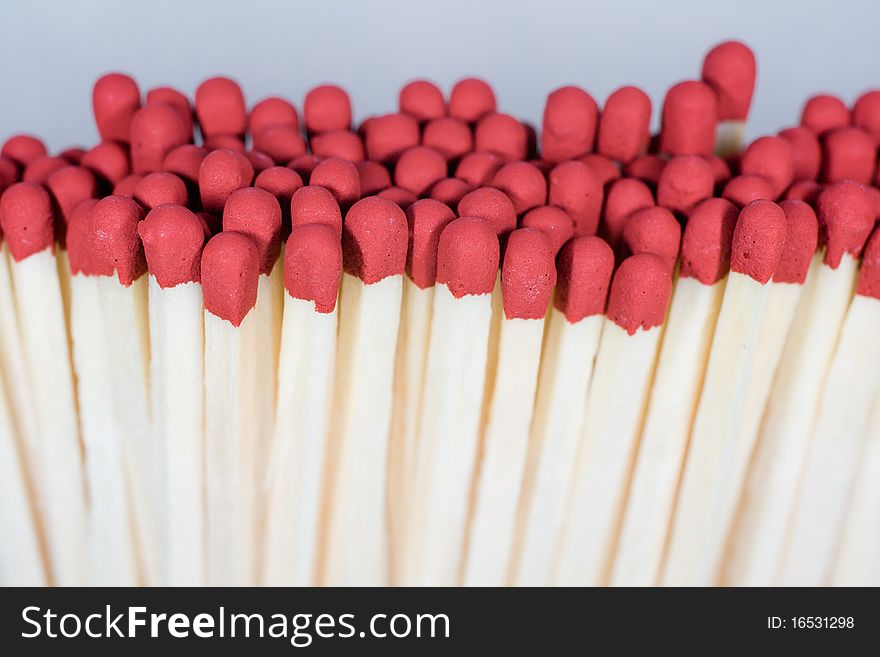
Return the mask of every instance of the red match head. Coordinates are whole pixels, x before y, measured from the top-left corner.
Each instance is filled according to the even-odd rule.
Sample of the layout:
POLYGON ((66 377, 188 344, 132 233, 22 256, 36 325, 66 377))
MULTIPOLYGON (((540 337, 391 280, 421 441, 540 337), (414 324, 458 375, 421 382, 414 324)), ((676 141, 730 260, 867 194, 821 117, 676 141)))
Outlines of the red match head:
POLYGON ((92 96, 93 111, 96 125, 102 140, 108 141, 129 142, 131 121, 141 105, 140 91, 136 82, 129 76, 119 73, 110 73, 99 78, 93 87, 92 96))
POLYGON ((17 262, 53 246, 55 217, 50 196, 44 187, 35 183, 22 182, 11 185, 0 197, 0 228, 13 258, 17 262))
POLYGON ((263 152, 255 150, 248 150, 243 153, 253 167, 256 175, 257 174, 276 165, 274 160, 264 153, 263 152))
POLYGON ((850 111, 841 99, 831 95, 821 94, 809 98, 803 107, 801 118, 801 125, 811 130, 817 135, 821 135, 830 130, 846 126, 850 123, 850 111))
POLYGON ((223 230, 241 233, 250 237, 258 249, 260 258, 260 273, 269 275, 279 255, 281 244, 282 215, 280 206, 275 196, 262 189, 250 187, 235 190, 229 195, 222 213, 223 230))
POLYGON ((581 162, 587 165, 593 170, 603 187, 613 181, 621 178, 621 171, 619 165, 614 161, 602 155, 591 153, 579 158, 581 162))
POLYGON ((628 218, 623 230, 623 240, 630 254, 651 253, 661 258, 668 267, 671 273, 677 260, 681 239, 681 227, 673 214, 664 207, 655 206, 637 210, 628 218))
POLYGON ((462 217, 451 222, 444 228, 440 236, 437 254, 437 283, 446 285, 452 295, 456 298, 461 298, 467 295, 491 294, 495 287, 500 257, 500 247, 498 238, 491 226, 481 219, 470 217, 462 217))
POLYGON ((96 265, 90 245, 91 215, 94 208, 98 203, 98 199, 86 199, 78 204, 71 214, 67 229, 67 247, 70 269, 72 274, 95 275, 111 276, 113 272, 112 267, 105 265, 102 271, 96 265))
POLYGON ((253 135, 268 127, 279 125, 290 127, 299 130, 299 117, 295 106, 285 99, 276 97, 268 97, 258 102, 252 107, 248 121, 249 132, 253 135))
POLYGON ((332 313, 336 306, 342 269, 342 247, 337 233, 328 226, 320 224, 305 224, 294 227, 288 239, 285 250, 284 273, 285 289, 294 298, 314 302, 316 313, 332 313))
POLYGON ((404 85, 399 94, 399 111, 409 115, 421 122, 440 118, 446 114, 446 103, 442 92, 434 83, 424 80, 417 80, 404 85))
POLYGON ((666 263, 659 257, 649 252, 630 256, 621 263, 612 280, 606 316, 632 336, 638 329, 649 330, 663 324, 666 314, 671 293, 671 272, 666 263))
POLYGON ((199 184, 202 206, 206 210, 217 215, 222 215, 225 202, 230 194, 235 190, 249 186, 253 180, 254 172, 252 165, 243 154, 228 150, 219 150, 209 153, 202 161, 199 172, 199 184))
POLYGON ((800 200, 814 206, 819 193, 821 192, 823 186, 816 182, 811 180, 795 182, 787 191, 785 195, 785 200, 800 200))
POLYGON ((310 141, 311 149, 314 154, 324 158, 337 157, 345 159, 355 163, 363 161, 365 157, 364 145, 360 137, 354 132, 350 130, 336 130, 313 135, 310 141))
POLYGON ((548 190, 548 204, 562 207, 574 221, 576 235, 592 235, 597 232, 604 192, 602 184, 591 167, 579 161, 568 161, 557 166, 550 172, 548 190))
POLYGON ((880 299, 880 229, 876 229, 868 240, 862 255, 862 260, 856 287, 856 294, 872 297, 876 299, 880 299))
POLYGON ((490 184, 504 192, 513 202, 516 213, 520 215, 531 209, 545 204, 547 200, 547 182, 542 172, 535 166, 527 162, 512 162, 501 167, 494 176, 490 184))
POLYGON ((822 234, 827 247, 823 263, 836 270, 844 254, 848 254, 857 259, 874 225, 875 219, 874 209, 870 198, 861 185, 848 180, 825 187, 817 197, 816 208, 822 234))
POLYGON ((365 161, 355 163, 359 175, 362 195, 366 196, 373 195, 392 186, 391 178, 387 168, 377 162, 369 161, 365 161))
POLYGON ((713 198, 704 201, 694 208, 689 217, 684 230, 681 246, 681 276, 695 278, 705 285, 712 285, 724 278, 729 272, 733 236, 739 212, 737 207, 725 199, 713 198))
POLYGON ((741 210, 733 234, 731 261, 731 271, 747 275, 761 284, 767 283, 777 269, 786 239, 787 219, 784 211, 775 202, 764 200, 757 200, 750 203, 741 210))
POLYGON ((208 149, 190 144, 186 144, 172 149, 165 157, 163 161, 163 170, 168 172, 173 173, 189 184, 194 185, 198 184, 200 166, 209 153, 208 149))
POLYGON ((144 176, 144 174, 132 174, 127 176, 114 185, 112 191, 112 195, 117 196, 123 196, 133 198, 135 188, 140 181, 144 176))
POLYGON ((243 93, 239 85, 233 80, 223 77, 216 77, 205 80, 198 86, 195 96, 195 109, 202 135, 206 138, 218 135, 244 135, 247 125, 247 111, 243 93))
POLYGON ((314 169, 310 177, 310 184, 324 187, 333 193, 341 208, 348 208, 361 197, 360 178, 355 165, 348 161, 340 158, 328 158, 319 163, 314 169))
POLYGON ((372 119, 366 132, 365 147, 368 159, 387 164, 393 164, 404 151, 419 144, 420 136, 418 121, 406 114, 389 114, 372 119))
POLYGON ((695 81, 686 81, 677 84, 670 88, 664 100, 662 112, 662 122, 660 147, 663 152, 673 155, 711 155, 714 149, 716 125, 718 119, 717 98, 712 88, 703 82, 695 81))
POLYGON ((715 182, 711 166, 705 158, 696 155, 673 157, 663 169, 658 183, 657 194, 657 204, 676 212, 687 214, 700 202, 712 196, 715 182))
POLYGON ((872 90, 861 95, 856 101, 852 110, 852 124, 863 129, 873 136, 876 141, 880 142, 880 90, 872 90))
POLYGON ((313 154, 305 154, 294 158, 285 165, 298 173, 302 178, 307 185, 311 174, 314 169, 324 158, 313 154))
POLYGON ((186 205, 188 200, 188 192, 184 181, 173 173, 165 172, 155 172, 147 175, 138 182, 134 189, 134 198, 148 210, 164 204, 186 205))
POLYGON ((11 137, 5 142, 0 150, 1 155, 13 161, 20 166, 24 167, 39 158, 48 155, 44 143, 34 136, 23 134, 19 134, 11 137))
POLYGON ((815 133, 811 130, 801 126, 781 130, 778 136, 788 141, 791 148, 793 167, 793 177, 795 181, 815 181, 819 174, 822 157, 820 142, 815 133))
POLYGON ((200 271, 205 309, 212 314, 231 323, 236 327, 240 325, 249 311, 255 306, 257 298, 260 255, 257 247, 249 237, 240 233, 223 231, 211 238, 206 244, 202 253, 200 271))
POLYGON ((202 250, 205 242, 205 233, 200 219, 188 209, 179 204, 163 204, 150 210, 143 221, 138 224, 138 233, 142 241, 148 269, 162 288, 169 288, 188 282, 199 281, 202 250))
POLYGON ((496 100, 494 92, 488 83, 476 78, 469 78, 458 81, 451 91, 448 111, 450 116, 469 123, 475 122, 484 116, 496 111, 496 100))
POLYGON ((667 160, 659 155, 642 155, 637 158, 628 164, 625 169, 625 173, 627 177, 636 178, 643 181, 651 186, 656 187, 663 170, 666 166, 667 160))
POLYGON ((492 187, 481 187, 465 195, 458 204, 457 212, 460 217, 469 217, 481 219, 487 223, 499 236, 505 235, 515 229, 517 220, 515 207, 509 197, 501 191, 492 187))
POLYGON ((558 281, 554 303, 555 307, 564 314, 569 322, 576 323, 587 317, 604 313, 614 262, 614 256, 612 250, 604 240, 595 236, 581 236, 570 240, 562 248, 557 258, 558 281))
POLYGON ((352 117, 351 103, 347 92, 340 87, 333 85, 321 85, 310 90, 306 96, 303 107, 304 122, 309 133, 318 133, 336 130, 346 130, 351 127, 352 117))
POLYGON ((275 196, 281 206, 283 215, 285 210, 290 208, 291 199, 296 191, 303 187, 302 177, 290 168, 277 166, 266 169, 259 173, 254 181, 254 186, 267 191, 275 196))
POLYGON ((850 180, 866 185, 873 180, 877 164, 877 143, 873 136, 859 127, 848 126, 827 131, 822 140, 823 151, 822 168, 822 180, 827 183, 832 183, 850 180))
POLYGON ((527 158, 528 150, 528 133, 525 126, 510 115, 494 112, 480 119, 476 127, 474 142, 476 150, 494 152, 509 161, 523 160, 527 158))
POLYGON ((291 215, 291 222, 293 227, 309 224, 321 224, 326 225, 332 229, 339 239, 342 234, 342 215, 338 202, 332 193, 324 187, 316 186, 306 186, 295 191, 290 201, 291 215))
POLYGON ((573 222, 566 212, 560 208, 553 206, 540 206, 528 211, 522 219, 521 228, 532 228, 542 231, 547 239, 555 256, 566 242, 574 236, 573 222))
POLYGON ((473 191, 474 187, 465 181, 457 178, 444 178, 433 185, 430 191, 429 198, 443 202, 451 208, 455 208, 464 196, 473 191))
POLYGON ((744 43, 736 41, 726 41, 712 48, 705 56, 702 69, 702 79, 714 89, 718 97, 718 119, 723 120, 745 120, 748 115, 756 79, 756 63, 754 54, 744 43))
POLYGON ((770 182, 773 198, 781 196, 794 180, 794 168, 793 151, 789 141, 781 137, 764 136, 755 140, 744 151, 740 159, 740 172, 744 175, 758 175, 770 182))
POLYGON ((98 186, 94 175, 87 169, 77 166, 68 166, 56 171, 49 176, 46 185, 60 212, 60 218, 64 223, 56 226, 57 238, 64 245, 64 228, 71 218, 74 208, 84 200, 98 197, 98 186))
POLYGON ((423 289, 434 286, 437 272, 437 251, 441 233, 446 226, 455 219, 455 214, 447 205, 432 199, 422 199, 407 207, 406 214, 409 230, 409 243, 406 264, 406 272, 417 286, 423 289))
POLYGON ((41 156, 25 166, 22 176, 23 182, 29 182, 41 184, 45 184, 51 174, 60 169, 69 166, 68 162, 62 158, 53 156, 41 156))
POLYGON ((401 209, 405 211, 407 208, 418 200, 414 194, 408 190, 395 186, 393 186, 382 190, 375 196, 386 199, 396 204, 401 209))
POLYGON ((625 86, 615 91, 608 97, 599 119, 598 128, 597 149, 598 153, 621 162, 628 163, 636 159, 644 149, 649 139, 649 127, 652 107, 650 98, 641 89, 631 86, 625 86))
POLYGON ((179 112, 172 107, 163 103, 146 106, 136 112, 131 122, 130 140, 132 168, 134 173, 146 173, 162 170, 164 157, 174 148, 188 142, 184 123, 179 112))
POLYGON ((268 155, 275 163, 280 164, 288 162, 294 158, 306 153, 306 143, 298 129, 285 125, 275 125, 266 127, 253 135, 253 142, 254 148, 268 155))
POLYGON ((150 104, 163 103, 169 105, 178 111, 185 127, 185 133, 190 141, 193 136, 193 110, 189 98, 184 94, 178 90, 171 87, 157 87, 147 92, 146 97, 146 104, 150 104))
POLYGON ((557 278, 554 259, 555 253, 543 231, 532 228, 520 228, 510 234, 507 242, 501 274, 501 287, 504 312, 507 319, 544 319, 557 278))
POLYGON ((773 275, 773 280, 777 282, 799 284, 804 283, 818 243, 818 221, 815 213, 809 205, 801 201, 787 200, 779 204, 785 214, 787 221, 786 237, 779 263, 773 275))
POLYGON ((95 146, 87 151, 83 156, 80 164, 94 173, 103 185, 111 187, 131 173, 127 148, 115 142, 105 142, 95 146))
POLYGON ((574 86, 566 86, 557 89, 548 95, 544 110, 541 137, 541 153, 543 158, 552 162, 558 162, 578 157, 591 151, 596 133, 598 110, 596 102, 586 91, 574 86))
POLYGON ((372 284, 390 276, 403 274, 405 269, 408 239, 408 227, 405 214, 397 204, 387 199, 373 196, 362 199, 353 205, 346 215, 343 226, 343 249, 345 270, 352 275, 357 276, 366 284, 372 284))
POLYGON ((732 202, 742 208, 754 201, 759 200, 772 200, 776 198, 770 182, 765 177, 754 175, 741 175, 733 178, 726 184, 722 193, 722 197, 732 202))
POLYGON ((487 184, 504 163, 504 159, 497 154, 487 151, 476 151, 467 154, 460 161, 455 171, 455 177, 462 179, 475 187, 487 184))
POLYGON ((243 138, 237 135, 212 135, 204 139, 203 146, 210 151, 217 150, 231 150, 242 153, 246 150, 243 138))
POLYGON ((394 173, 394 181, 397 186, 407 190, 417 196, 424 196, 433 185, 447 176, 447 165, 446 160, 439 152, 428 146, 415 146, 402 153, 395 166, 394 173))
POLYGON ((439 152, 446 158, 450 160, 461 158, 473 150, 473 136, 470 126, 461 120, 447 117, 430 120, 424 127, 422 135, 422 144, 433 148, 439 152))
POLYGON ((639 179, 633 178, 624 178, 612 183, 609 187, 605 201, 604 212, 602 218, 601 233, 610 244, 616 245, 622 237, 624 225, 629 215, 636 210, 654 206, 654 197, 649 187, 639 179))
POLYGON ((145 215, 144 209, 132 198, 119 196, 109 196, 99 201, 92 210, 89 243, 95 267, 101 271, 115 271, 121 284, 128 287, 147 271, 143 246, 138 233, 138 227, 145 215))

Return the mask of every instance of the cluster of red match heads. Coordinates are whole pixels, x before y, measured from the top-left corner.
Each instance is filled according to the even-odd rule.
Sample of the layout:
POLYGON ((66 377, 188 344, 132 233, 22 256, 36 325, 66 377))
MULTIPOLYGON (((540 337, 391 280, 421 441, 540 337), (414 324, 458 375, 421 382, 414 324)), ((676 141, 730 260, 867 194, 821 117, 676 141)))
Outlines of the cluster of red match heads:
MULTIPOLYGON (((16 261, 57 244, 67 249, 73 274, 117 276, 124 286, 149 271, 163 287, 201 280, 207 310, 238 325, 255 302, 258 276, 272 271, 285 240, 285 286, 293 296, 314 301, 319 312, 333 311, 342 269, 369 283, 405 271, 420 288, 443 282, 456 296, 491 292, 501 264, 504 306, 507 317, 543 317, 555 285, 555 304, 571 321, 602 312, 631 332, 663 323, 674 266, 681 255, 680 273, 711 285, 733 268, 760 281, 802 282, 816 246, 827 243, 826 263, 834 267, 844 251, 859 256, 880 212, 876 154, 880 137, 880 91, 865 93, 851 109, 834 96, 816 95, 805 104, 800 125, 756 140, 741 152, 722 158, 714 154, 719 123, 744 122, 750 108, 756 69, 753 53, 740 42, 725 42, 705 55, 701 79, 675 83, 663 99, 660 134, 650 135, 651 99, 636 86, 623 87, 610 94, 601 110, 587 91, 569 85, 548 95, 540 135, 529 125, 498 110, 493 88, 479 78, 456 83, 448 98, 432 82, 415 81, 400 90, 398 112, 368 118, 353 130, 351 101, 344 89, 326 84, 306 94, 302 114, 287 100, 269 97, 248 108, 241 88, 229 78, 211 78, 197 88, 193 105, 183 93, 168 87, 151 89, 143 99, 135 80, 121 74, 105 75, 93 87, 93 109, 101 143, 87 150, 72 148, 51 157, 38 139, 21 134, 4 142, 0 163, 0 226, 16 261)), ((880 239, 872 239, 871 258, 877 260, 880 239)), ((880 283, 862 282, 877 296, 880 283)))

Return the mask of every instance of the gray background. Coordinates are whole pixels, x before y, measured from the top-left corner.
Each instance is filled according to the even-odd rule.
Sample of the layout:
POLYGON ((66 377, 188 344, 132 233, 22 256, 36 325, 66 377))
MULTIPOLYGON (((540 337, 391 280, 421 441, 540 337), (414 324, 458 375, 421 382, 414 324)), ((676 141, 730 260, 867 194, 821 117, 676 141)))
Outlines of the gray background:
POLYGON ((191 95, 201 78, 220 73, 239 79, 250 103, 272 93, 289 97, 299 108, 306 89, 325 80, 340 83, 350 91, 358 117, 395 109, 399 85, 415 77, 430 77, 446 89, 462 75, 483 75, 494 85, 502 110, 539 123, 545 94, 566 82, 586 87, 599 102, 621 84, 639 84, 653 97, 656 112, 666 87, 681 79, 697 76, 705 50, 726 37, 744 39, 757 54, 759 75, 749 130, 751 137, 797 122, 803 99, 818 91, 834 92, 850 102, 862 91, 880 83, 880 0, 816 1, 743 0, 723 2, 688 0, 643 1, 389 0, 375 1, 163 0, 133 1, 115 0, 0 0, 0 90, 0 140, 20 130, 40 134, 55 151, 69 145, 89 145, 97 141, 90 110, 90 88, 96 76, 115 69, 135 75, 143 89, 170 83, 191 95))

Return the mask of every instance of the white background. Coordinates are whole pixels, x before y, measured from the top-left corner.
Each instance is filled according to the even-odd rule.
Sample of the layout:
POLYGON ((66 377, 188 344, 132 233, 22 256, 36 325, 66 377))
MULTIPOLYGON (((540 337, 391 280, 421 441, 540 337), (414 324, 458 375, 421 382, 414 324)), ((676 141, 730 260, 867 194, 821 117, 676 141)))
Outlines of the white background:
POLYGON ((0 140, 20 130, 41 135, 55 151, 69 145, 90 145, 97 140, 90 109, 90 88, 96 76, 114 69, 134 74, 144 89, 167 83, 191 94, 201 79, 216 74, 228 74, 241 82, 250 104, 271 93, 288 97, 300 107, 303 93, 318 82, 337 81, 351 92, 357 116, 395 110, 399 86, 413 77, 429 77, 446 88, 463 75, 481 75, 494 85, 502 110, 539 124, 546 93, 568 82, 586 87, 600 103, 620 84, 643 86, 655 102, 655 118, 665 89, 678 80, 698 76, 703 54, 713 44, 728 37, 745 40, 757 53, 759 74, 749 133, 752 137, 797 122, 804 98, 818 91, 834 92, 850 102, 863 90, 880 84, 880 0, 731 0, 724 2, 689 0, 520 1, 514 0, 316 0, 310 1, 208 0, 0 0, 0 140))

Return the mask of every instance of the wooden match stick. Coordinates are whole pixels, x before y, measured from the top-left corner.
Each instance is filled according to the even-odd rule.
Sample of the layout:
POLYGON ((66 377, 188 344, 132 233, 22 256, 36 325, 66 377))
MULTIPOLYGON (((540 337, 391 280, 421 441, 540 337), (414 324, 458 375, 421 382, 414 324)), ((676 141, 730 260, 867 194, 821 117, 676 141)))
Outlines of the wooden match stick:
POLYGON ((748 406, 753 386, 772 377, 772 370, 760 361, 761 338, 770 294, 767 285, 779 263, 786 235, 786 214, 771 201, 754 201, 740 212, 733 235, 730 273, 722 300, 699 404, 697 408, 674 516, 662 582, 669 585, 713 583, 717 577, 724 546, 753 444, 752 421, 759 422, 748 406))
POLYGON ((332 585, 381 585, 387 583, 389 575, 387 525, 387 455, 393 400, 394 361, 398 334, 403 279, 407 247, 407 221, 402 210, 389 200, 369 196, 355 203, 344 218, 343 241, 345 272, 342 277, 339 337, 335 400, 337 405, 331 430, 331 463, 325 550, 322 582, 332 585))
POLYGON ((738 211, 731 203, 722 199, 708 199, 697 206, 688 217, 681 248, 681 275, 676 282, 649 403, 612 570, 611 585, 650 586, 656 584, 663 556, 677 488, 694 414, 699 398, 729 266, 732 237, 738 211))
POLYGON ((89 585, 137 585, 139 581, 136 542, 133 533, 132 510, 126 474, 126 462, 114 404, 107 399, 107 382, 113 378, 111 363, 106 350, 107 338, 105 326, 101 319, 102 312, 97 275, 112 275, 112 268, 97 268, 90 246, 91 214, 98 200, 90 199, 80 203, 73 212, 67 228, 67 250, 69 257, 71 280, 71 329, 73 356, 77 386, 80 427, 86 455, 86 472, 89 494, 89 585))
POLYGON ((756 61, 753 53, 746 45, 738 41, 726 41, 712 48, 705 56, 702 68, 702 79, 714 89, 718 97, 718 124, 715 148, 715 153, 723 157, 739 152, 743 140, 746 123, 754 90, 756 75, 756 61))
MULTIPOLYGON (((622 262, 612 281, 607 313, 600 342, 566 508, 566 517, 552 577, 553 584, 566 586, 604 583, 607 578, 613 546, 646 405, 662 330, 671 293, 673 264, 679 248, 680 228, 668 210, 658 209, 668 215, 669 224, 651 229, 658 243, 674 242, 672 259, 644 251, 631 256, 622 262)), ((659 208, 648 208, 638 212, 650 212, 659 208)))
POLYGON ((138 226, 149 271, 149 319, 151 346, 151 377, 153 438, 162 455, 162 512, 164 551, 162 583, 173 586, 198 586, 204 583, 204 509, 203 434, 204 412, 203 388, 204 366, 204 316, 200 277, 201 252, 206 239, 206 230, 199 218, 182 205, 162 204, 151 210, 138 226))
POLYGON ((0 226, 13 261, 11 268, 25 357, 30 376, 39 434, 39 451, 38 486, 42 493, 39 511, 45 518, 46 538, 54 583, 61 585, 84 585, 87 571, 87 510, 73 379, 58 271, 54 253, 54 214, 49 195, 42 186, 31 183, 15 183, 0 196, 0 226))
MULTIPOLYGON (((455 217, 453 211, 444 204, 432 199, 421 199, 406 210, 409 232, 406 273, 403 285, 403 297, 394 382, 394 404, 389 453, 389 488, 390 530, 392 534, 392 564, 396 567, 403 563, 397 556, 403 548, 405 515, 405 507, 413 484, 411 478, 417 446, 419 414, 430 332, 434 290, 437 268, 437 250, 441 232, 455 217)), ((399 577, 399 572, 392 572, 392 582, 399 577)))
POLYGON ((407 509, 401 583, 407 585, 455 585, 460 578, 470 494, 477 457, 492 314, 492 293, 495 288, 499 261, 499 244, 496 230, 484 220, 461 217, 448 224, 441 234, 437 254, 437 283, 435 287, 428 354, 422 398, 418 440, 412 479, 413 484, 407 509))
POLYGON ((161 489, 159 483, 160 452, 152 437, 149 403, 149 330, 147 312, 147 289, 146 262, 137 228, 145 213, 143 208, 130 197, 109 196, 98 202, 92 210, 89 237, 90 248, 97 274, 96 279, 106 338, 104 349, 109 359, 114 413, 122 443, 133 506, 133 522, 138 548, 142 583, 158 584, 161 571, 160 503, 161 489))
POLYGON ((293 227, 285 249, 284 273, 286 291, 282 333, 275 431, 269 467, 266 550, 261 575, 264 584, 295 586, 315 585, 318 558, 321 500, 325 482, 328 428, 330 423, 336 350, 337 302, 342 263, 341 217, 336 225, 316 224, 298 224, 293 227))
POLYGON ((206 567, 208 585, 249 585, 255 581, 257 566, 256 452, 258 395, 263 391, 257 381, 256 342, 259 333, 256 314, 252 311, 257 302, 262 252, 249 236, 225 230, 209 240, 202 253, 200 275, 204 300, 205 343, 204 362, 205 420, 206 567))
MULTIPOLYGON (((854 297, 848 309, 820 398, 819 411, 790 524, 788 539, 780 563, 779 582, 786 585, 821 585, 827 583, 834 565, 834 556, 844 524, 844 516, 870 418, 880 389, 880 370, 875 366, 880 360, 880 343, 876 338, 880 321, 880 234, 876 230, 866 246, 854 297)), ((829 235, 829 249, 833 254, 839 246, 829 235)), ((861 221, 850 228, 864 229, 865 222, 861 221)))
POLYGON ((512 562, 512 583, 533 586, 547 585, 564 518, 565 504, 572 475, 595 358, 603 326, 606 299, 614 262, 613 252, 605 241, 595 236, 582 236, 573 239, 562 248, 557 260, 558 280, 554 305, 549 315, 538 384, 526 471, 521 499, 520 519, 512 562))
POLYGON ((523 228, 509 233, 502 269, 501 285, 504 316, 501 321, 498 342, 498 363, 489 405, 487 425, 482 440, 482 456, 474 488, 474 504, 465 554, 463 584, 467 586, 503 585, 507 579, 515 530, 516 516, 526 463, 544 331, 544 322, 556 278, 554 252, 548 239, 540 229, 523 228))

